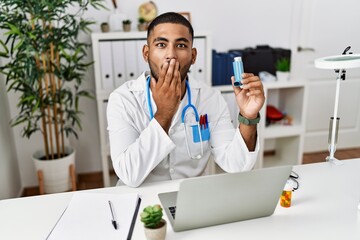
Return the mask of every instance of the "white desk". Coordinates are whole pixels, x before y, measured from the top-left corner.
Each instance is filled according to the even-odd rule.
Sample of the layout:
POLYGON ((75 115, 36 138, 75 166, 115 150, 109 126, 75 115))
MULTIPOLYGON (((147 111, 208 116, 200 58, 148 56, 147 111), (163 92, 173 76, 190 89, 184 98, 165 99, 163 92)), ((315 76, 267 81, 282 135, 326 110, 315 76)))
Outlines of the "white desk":
MULTIPOLYGON (((360 198, 360 159, 346 160, 344 165, 338 166, 327 163, 294 166, 294 170, 300 175, 300 188, 293 195, 292 207, 288 208, 277 207, 274 214, 268 217, 187 231, 174 233, 170 225, 168 225, 167 239, 208 239, 277 239, 332 239, 337 240, 342 239, 351 240, 360 239, 360 211, 356 209, 360 198)), ((73 193, 65 193, 23 198, 4 200, 0 201, 0 239, 45 239, 48 234, 69 202, 73 193)), ((159 203, 157 192, 173 191, 177 189, 179 181, 169 181, 160 183, 147 184, 139 188, 115 187, 92 190, 87 191, 119 193, 137 192, 142 195, 142 204, 140 210, 146 205, 159 203)), ((145 239, 142 224, 138 217, 132 239, 137 240, 145 239)))

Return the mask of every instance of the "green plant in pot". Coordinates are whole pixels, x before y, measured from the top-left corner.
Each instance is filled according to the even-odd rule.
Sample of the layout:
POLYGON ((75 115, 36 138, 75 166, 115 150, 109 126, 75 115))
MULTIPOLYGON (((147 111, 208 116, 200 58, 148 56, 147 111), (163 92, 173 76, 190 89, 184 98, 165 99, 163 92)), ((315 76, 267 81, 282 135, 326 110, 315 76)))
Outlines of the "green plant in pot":
POLYGON ((279 58, 276 62, 275 67, 277 71, 288 72, 290 71, 290 59, 288 58, 282 57, 284 58, 279 58))
POLYGON ((152 239, 161 240, 165 239, 166 233, 166 229, 167 225, 165 220, 162 218, 163 214, 162 210, 163 210, 160 205, 156 204, 157 205, 149 206, 145 207, 140 215, 140 219, 144 224, 145 230, 145 234, 148 240, 154 240, 152 239))
POLYGON ((148 24, 144 18, 143 17, 139 17, 138 20, 138 30, 141 31, 146 31, 148 26, 148 24))
POLYGON ((285 81, 289 80, 290 76, 290 59, 285 57, 278 59, 275 64, 276 74, 278 81, 285 81))
POLYGON ((128 32, 131 31, 131 20, 127 19, 126 19, 122 21, 123 25, 123 28, 124 32, 128 32))
MULTIPOLYGON (((77 129, 81 129, 79 101, 83 97, 91 97, 91 93, 81 88, 86 71, 92 63, 86 61, 86 50, 90 44, 78 41, 79 33, 89 33, 89 26, 95 22, 81 18, 84 12, 91 6, 97 9, 103 8, 102 0, 45 0, 41 1, 35 0, 1 0, 0 5, 0 27, 5 33, 0 42, 0 57, 4 58, 4 64, 0 67, 0 71, 6 78, 7 90, 16 92, 19 97, 17 106, 19 111, 17 116, 11 122, 12 126, 22 125, 22 136, 29 138, 36 132, 42 133, 43 149, 33 155, 46 160, 62 159, 68 155, 76 152, 68 146, 67 136, 73 135, 77 138, 77 129), (75 13, 68 12, 71 7, 76 9, 75 13)), ((41 170, 38 174, 40 190, 43 182, 45 186, 45 192, 53 192, 69 190, 67 186, 47 190, 47 174, 41 170)), ((45 162, 58 162, 56 161, 41 161, 45 162)))

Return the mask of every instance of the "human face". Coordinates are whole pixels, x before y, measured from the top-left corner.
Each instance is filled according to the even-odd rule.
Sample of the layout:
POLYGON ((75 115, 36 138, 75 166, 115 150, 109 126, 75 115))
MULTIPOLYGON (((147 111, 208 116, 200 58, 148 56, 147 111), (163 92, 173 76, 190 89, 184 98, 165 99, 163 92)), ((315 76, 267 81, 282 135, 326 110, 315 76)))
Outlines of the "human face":
POLYGON ((191 66, 196 60, 196 49, 192 47, 192 39, 187 27, 180 24, 168 23, 163 23, 156 26, 150 34, 148 38, 148 44, 144 46, 143 51, 143 55, 145 59, 149 64, 151 75, 158 81, 160 71, 163 67, 164 63, 174 59, 179 62, 179 68, 181 79, 182 80, 186 79, 187 74, 191 66))

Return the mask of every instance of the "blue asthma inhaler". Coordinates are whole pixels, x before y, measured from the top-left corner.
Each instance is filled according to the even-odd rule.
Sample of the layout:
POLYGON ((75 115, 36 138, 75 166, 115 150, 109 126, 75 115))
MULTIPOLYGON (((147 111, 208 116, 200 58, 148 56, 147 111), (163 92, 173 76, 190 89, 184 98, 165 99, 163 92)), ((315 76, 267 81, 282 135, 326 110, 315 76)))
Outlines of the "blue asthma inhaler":
POLYGON ((233 67, 234 75, 235 79, 234 84, 235 87, 241 87, 242 85, 241 81, 242 79, 242 73, 244 72, 242 58, 240 57, 236 57, 234 58, 233 67))

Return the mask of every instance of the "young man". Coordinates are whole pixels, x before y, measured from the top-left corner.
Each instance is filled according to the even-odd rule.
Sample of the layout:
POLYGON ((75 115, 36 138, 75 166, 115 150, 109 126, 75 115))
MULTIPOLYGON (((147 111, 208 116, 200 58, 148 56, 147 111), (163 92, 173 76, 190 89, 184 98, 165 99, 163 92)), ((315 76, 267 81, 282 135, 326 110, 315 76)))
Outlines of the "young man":
POLYGON ((127 82, 111 93, 108 104, 107 114, 111 153, 114 169, 120 180, 128 186, 137 187, 145 181, 157 181, 199 176, 203 173, 211 154, 222 169, 228 172, 244 171, 252 169, 256 161, 259 147, 257 132, 257 124, 260 110, 264 102, 264 95, 262 83, 258 77, 251 74, 243 74, 243 88, 234 87, 234 95, 239 108, 239 127, 234 129, 227 104, 219 92, 187 75, 191 65, 195 63, 197 54, 196 49, 192 47, 193 41, 193 29, 190 23, 180 14, 170 12, 159 16, 151 22, 147 34, 147 44, 143 48, 143 56, 150 68, 150 73, 144 72, 138 79, 127 82), (196 114, 201 117, 202 126, 198 128, 196 114))

